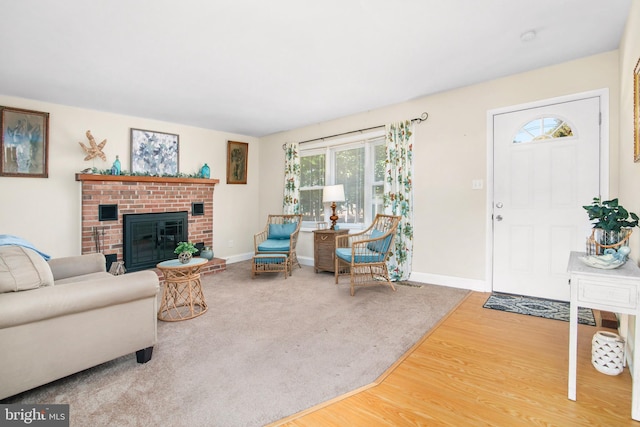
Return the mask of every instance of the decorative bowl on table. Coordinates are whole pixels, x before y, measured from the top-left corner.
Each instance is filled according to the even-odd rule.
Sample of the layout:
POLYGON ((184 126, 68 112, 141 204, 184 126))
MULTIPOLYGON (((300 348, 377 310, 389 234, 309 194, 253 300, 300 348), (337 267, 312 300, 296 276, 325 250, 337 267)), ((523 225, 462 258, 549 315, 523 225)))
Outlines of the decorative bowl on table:
POLYGON ((583 263, 591 267, 602 269, 614 269, 619 267, 625 263, 630 252, 630 248, 627 246, 623 246, 616 251, 615 249, 606 249, 604 255, 590 255, 579 258, 583 263))

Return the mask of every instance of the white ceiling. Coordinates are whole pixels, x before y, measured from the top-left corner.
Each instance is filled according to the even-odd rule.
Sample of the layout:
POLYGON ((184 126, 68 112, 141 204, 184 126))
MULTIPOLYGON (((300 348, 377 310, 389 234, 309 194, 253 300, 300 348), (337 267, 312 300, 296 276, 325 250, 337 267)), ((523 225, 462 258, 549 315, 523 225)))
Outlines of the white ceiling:
POLYGON ((0 94, 154 119, 253 136, 262 136, 407 101, 426 95, 611 50, 617 49, 632 0, 196 0, 0 0, 0 94), (538 36, 530 42, 520 41, 520 34, 533 29, 538 36))

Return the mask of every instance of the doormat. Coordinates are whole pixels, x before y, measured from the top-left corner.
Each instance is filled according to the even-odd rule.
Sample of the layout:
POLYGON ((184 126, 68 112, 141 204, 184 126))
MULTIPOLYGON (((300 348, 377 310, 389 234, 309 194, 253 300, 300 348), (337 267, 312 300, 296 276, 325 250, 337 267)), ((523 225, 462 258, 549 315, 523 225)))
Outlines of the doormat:
MULTIPOLYGON (((522 296, 493 292, 483 306, 485 308, 552 319, 556 320, 569 321, 570 313, 570 306, 568 302, 558 301, 534 297, 522 296)), ((594 315, 592 310, 588 308, 578 307, 578 323, 592 326, 596 326, 594 315)))

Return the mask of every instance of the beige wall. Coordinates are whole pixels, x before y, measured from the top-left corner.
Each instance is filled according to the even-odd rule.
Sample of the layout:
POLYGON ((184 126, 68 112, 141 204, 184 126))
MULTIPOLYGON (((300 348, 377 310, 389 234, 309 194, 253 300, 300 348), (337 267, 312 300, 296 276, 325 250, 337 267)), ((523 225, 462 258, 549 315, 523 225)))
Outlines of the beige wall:
MULTIPOLYGON (((619 178, 619 194, 613 194, 620 197, 620 202, 629 210, 636 213, 640 213, 640 163, 634 163, 633 157, 634 149, 634 105, 633 101, 634 89, 633 71, 640 58, 640 2, 633 1, 619 50, 620 73, 619 124, 619 167, 617 171, 612 169, 611 175, 617 174, 619 178)), ((626 326, 623 318, 621 322, 621 331, 624 336, 626 327, 628 328, 627 339, 631 352, 635 352, 635 343, 633 339, 635 333, 634 316, 630 316, 631 320, 626 326)), ((632 251, 630 256, 637 262, 640 258, 640 230, 636 229, 632 235, 630 244, 632 251)), ((627 355, 631 368, 633 368, 633 356, 627 355)))
MULTIPOLYGON (((612 170, 612 174, 618 173, 620 182, 619 189, 620 202, 630 211, 640 213, 640 163, 634 163, 633 157, 634 149, 634 133, 633 126, 634 112, 633 97, 634 91, 633 70, 640 57, 640 2, 633 2, 619 51, 620 75, 620 91, 619 108, 620 112, 619 129, 620 138, 619 165, 619 171, 612 170)), ((632 255, 636 254, 635 259, 639 260, 640 248, 640 232, 637 228, 631 238, 632 255)))
MULTIPOLYGON (((86 161, 77 141, 86 141, 85 132, 89 128, 98 140, 109 139, 105 150, 109 162, 96 161, 95 167, 108 168, 117 153, 126 169, 129 164, 129 131, 132 127, 180 134, 180 171, 195 172, 205 161, 212 167, 212 177, 221 179, 214 193, 214 249, 217 256, 234 259, 247 258, 252 252, 253 234, 262 227, 268 212, 281 212, 284 155, 281 147, 284 142, 304 140, 415 117, 426 111, 430 115, 428 121, 416 127, 415 162, 415 235, 414 280, 486 290, 486 188, 480 191, 471 189, 471 181, 478 178, 486 182, 487 110, 607 87, 610 94, 610 129, 612 171, 617 171, 618 158, 628 161, 629 157, 618 156, 618 100, 619 65, 618 50, 599 55, 438 94, 351 116, 258 139, 186 126, 5 96, 0 96, 0 105, 51 112, 49 179, 0 178, 2 205, 0 209, 0 233, 21 235, 56 257, 80 253, 80 184, 74 180, 74 173, 94 163, 86 161), (250 142, 249 175, 248 185, 226 185, 226 143, 229 139, 250 142)), ((301 235, 298 254, 309 263, 313 256, 311 233, 301 235)), ((621 188, 621 193, 628 192, 631 209, 640 206, 640 197, 627 188, 621 188)), ((634 164, 622 164, 620 170, 632 175, 634 164)), ((616 190, 617 174, 612 173, 612 193, 616 190)))
POLYGON ((0 105, 50 112, 49 179, 0 177, 0 234, 12 234, 20 236, 30 241, 43 251, 55 257, 80 254, 80 233, 80 183, 75 181, 75 173, 92 166, 102 169, 110 168, 115 156, 119 154, 123 169, 130 169, 130 128, 147 129, 178 134, 180 138, 179 171, 186 173, 196 173, 205 161, 211 168, 211 177, 220 179, 220 184, 215 186, 214 197, 214 232, 213 241, 215 254, 219 257, 230 257, 252 251, 253 241, 249 238, 259 225, 255 207, 259 192, 259 147, 256 138, 128 116, 107 113, 12 97, 0 96, 0 105), (247 185, 226 185, 226 140, 249 142, 249 172, 247 185), (77 142, 87 143, 85 131, 90 130, 98 142, 106 138, 108 142, 104 150, 108 160, 84 161, 84 153, 77 142), (229 247, 229 240, 234 240, 233 247, 229 247))
MULTIPOLYGON (((424 111, 429 113, 428 121, 416 126, 414 151, 415 167, 415 235, 412 279, 448 285, 488 290, 486 282, 486 187, 481 191, 471 189, 472 179, 483 179, 486 185, 487 169, 487 112, 493 109, 555 97, 605 88, 609 90, 610 102, 610 136, 613 164, 617 158, 619 89, 618 50, 602 54, 429 96, 392 106, 262 138, 260 182, 274 184, 261 187, 260 216, 281 211, 283 154, 281 146, 284 142, 299 141, 416 117, 424 111)), ((313 256, 310 233, 302 234, 299 255, 310 260, 313 256)), ((612 186, 616 185, 617 177, 612 176, 612 186)))

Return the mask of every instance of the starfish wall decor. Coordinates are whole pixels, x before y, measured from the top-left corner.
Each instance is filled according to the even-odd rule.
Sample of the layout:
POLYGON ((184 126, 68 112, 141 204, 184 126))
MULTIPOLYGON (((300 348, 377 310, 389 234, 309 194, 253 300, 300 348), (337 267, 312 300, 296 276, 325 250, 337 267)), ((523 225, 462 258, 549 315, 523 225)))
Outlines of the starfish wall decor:
POLYGON ((80 141, 79 143, 82 148, 87 155, 84 159, 85 161, 93 159, 96 157, 102 158, 101 159, 106 162, 106 157, 102 150, 108 141, 105 138, 101 143, 97 144, 90 130, 86 130, 86 135, 89 141, 89 147, 88 147, 80 141))

